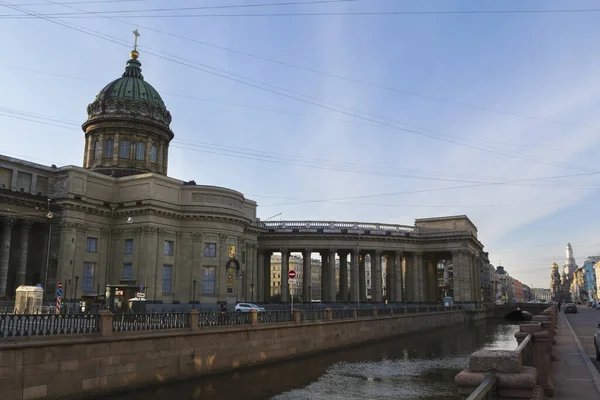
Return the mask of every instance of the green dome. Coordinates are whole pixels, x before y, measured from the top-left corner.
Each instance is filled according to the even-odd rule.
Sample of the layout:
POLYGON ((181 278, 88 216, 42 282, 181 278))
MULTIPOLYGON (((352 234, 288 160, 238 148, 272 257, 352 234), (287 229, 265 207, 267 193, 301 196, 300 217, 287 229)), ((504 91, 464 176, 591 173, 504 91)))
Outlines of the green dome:
POLYGON ((172 120, 171 115, 158 92, 144 79, 141 70, 141 64, 137 59, 137 54, 126 63, 125 71, 121 77, 111 82, 100 91, 94 102, 88 105, 88 121, 98 118, 119 117, 149 120, 168 127, 172 120))

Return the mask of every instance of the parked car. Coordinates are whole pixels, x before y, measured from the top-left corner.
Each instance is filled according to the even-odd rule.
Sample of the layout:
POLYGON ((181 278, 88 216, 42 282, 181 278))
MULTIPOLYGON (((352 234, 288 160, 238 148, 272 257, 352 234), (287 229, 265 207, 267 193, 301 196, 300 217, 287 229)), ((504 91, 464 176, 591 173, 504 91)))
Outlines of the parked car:
POLYGON ((564 309, 564 313, 576 313, 578 312, 577 307, 574 303, 566 303, 564 309))
POLYGON ((235 307, 235 311, 240 312, 251 312, 249 311, 253 309, 259 312, 263 312, 266 310, 265 309, 254 304, 250 303, 237 303, 235 307))
MULTIPOLYGON (((600 361, 600 330, 599 331, 594 335, 594 342, 596 354, 596 360, 599 361, 600 361)), ((600 322, 599 324, 598 322, 597 327, 599 330, 600 328, 600 322)))

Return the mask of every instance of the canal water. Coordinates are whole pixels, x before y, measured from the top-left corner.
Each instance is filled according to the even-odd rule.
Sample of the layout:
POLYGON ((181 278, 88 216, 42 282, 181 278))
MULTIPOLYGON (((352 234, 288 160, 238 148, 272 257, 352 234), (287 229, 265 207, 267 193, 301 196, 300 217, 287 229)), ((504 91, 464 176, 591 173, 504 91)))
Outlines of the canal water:
POLYGON ((467 357, 477 349, 514 349, 518 346, 513 334, 518 330, 518 326, 499 321, 486 320, 383 341, 377 343, 309 357, 298 360, 247 369, 236 372, 141 390, 126 394, 109 396, 105 400, 185 400, 189 399, 232 400, 311 400, 315 399, 338 400, 377 400, 381 399, 426 400, 450 400, 461 399, 454 384, 454 376, 467 366, 467 357))

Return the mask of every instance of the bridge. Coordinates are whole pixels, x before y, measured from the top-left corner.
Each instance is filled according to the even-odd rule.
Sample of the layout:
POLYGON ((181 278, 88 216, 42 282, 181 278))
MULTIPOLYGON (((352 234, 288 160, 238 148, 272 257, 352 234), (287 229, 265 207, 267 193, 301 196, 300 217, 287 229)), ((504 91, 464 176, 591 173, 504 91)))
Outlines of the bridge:
POLYGON ((543 303, 507 303, 494 307, 492 316, 495 318, 505 318, 510 319, 514 316, 520 315, 524 311, 532 314, 533 315, 538 315, 540 314, 549 307, 549 304, 543 303))

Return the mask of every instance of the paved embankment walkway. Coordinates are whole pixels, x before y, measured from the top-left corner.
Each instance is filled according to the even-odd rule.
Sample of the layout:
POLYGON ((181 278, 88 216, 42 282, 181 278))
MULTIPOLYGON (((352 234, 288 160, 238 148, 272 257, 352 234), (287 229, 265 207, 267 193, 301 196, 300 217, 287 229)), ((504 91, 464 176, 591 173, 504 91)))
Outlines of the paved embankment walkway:
POLYGON ((593 335, 597 330, 596 325, 600 318, 600 312, 594 309, 579 307, 579 314, 568 314, 569 321, 562 312, 558 312, 558 320, 555 338, 556 342, 553 351, 557 361, 551 363, 551 374, 555 389, 555 400, 600 400, 600 374, 590 359, 595 360, 595 353, 593 341, 593 335))

